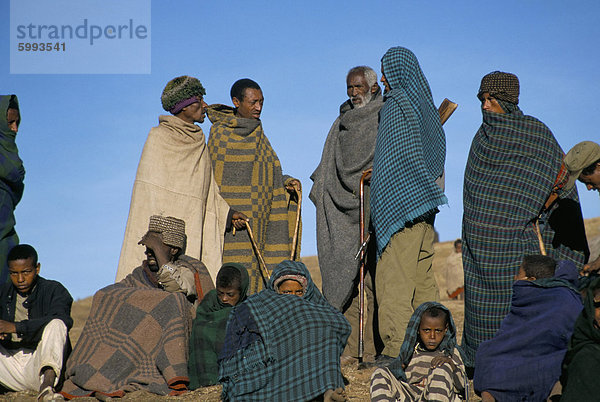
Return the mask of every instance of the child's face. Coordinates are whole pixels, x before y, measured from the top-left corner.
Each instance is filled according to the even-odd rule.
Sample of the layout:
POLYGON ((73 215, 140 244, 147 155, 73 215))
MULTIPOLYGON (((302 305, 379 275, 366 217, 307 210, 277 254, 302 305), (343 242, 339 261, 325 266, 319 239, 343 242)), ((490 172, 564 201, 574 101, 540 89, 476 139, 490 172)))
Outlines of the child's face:
POLYGON ((304 297, 304 289, 300 283, 292 279, 288 279, 281 283, 277 289, 279 294, 292 294, 300 297, 304 297))
POLYGON ((222 303, 227 304, 234 306, 239 302, 240 298, 240 289, 236 287, 223 287, 217 286, 216 289, 218 298, 222 303))
POLYGON ((22 294, 26 294, 31 291, 37 276, 40 270, 40 264, 34 265, 34 261, 31 257, 26 259, 22 259, 10 261, 8 264, 10 278, 17 291, 22 294))
POLYGON ((425 315, 421 319, 419 327, 419 334, 421 342, 426 349, 430 351, 436 350, 442 341, 446 333, 448 328, 445 322, 445 316, 432 317, 425 315))

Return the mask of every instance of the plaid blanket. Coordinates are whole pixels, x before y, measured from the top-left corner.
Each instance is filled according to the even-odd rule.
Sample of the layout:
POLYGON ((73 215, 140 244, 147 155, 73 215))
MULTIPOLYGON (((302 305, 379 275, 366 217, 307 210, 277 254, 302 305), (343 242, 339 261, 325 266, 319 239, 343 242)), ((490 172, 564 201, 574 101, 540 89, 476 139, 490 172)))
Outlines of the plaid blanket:
MULTIPOLYGON (((233 209, 242 212, 248 216, 256 243, 270 271, 281 261, 290 257, 291 247, 296 218, 296 205, 287 198, 280 161, 264 133, 260 120, 236 118, 232 108, 224 105, 211 105, 207 111, 208 117, 213 124, 207 144, 212 160, 215 179, 220 189, 221 195, 233 209)), ((242 263, 246 268, 250 276, 249 295, 264 288, 256 256, 246 231, 238 231, 235 236, 230 232, 226 233, 223 255, 223 263, 230 262, 242 263)), ((298 239, 296 256, 300 257, 300 243, 298 239)))
MULTIPOLYGON (((524 255, 540 253, 538 241, 531 222, 539 213, 552 189, 562 162, 563 152, 550 130, 536 118, 524 115, 514 104, 509 113, 502 114, 483 111, 483 123, 473 139, 466 167, 463 191, 463 260, 465 275, 465 328, 463 341, 468 367, 473 365, 476 351, 480 343, 493 337, 509 310, 512 293, 513 277, 517 272, 524 255)), ((589 254, 577 192, 574 187, 562 195, 550 214, 545 214, 542 218, 541 232, 548 255, 556 260, 572 260, 580 269, 589 254)))
MULTIPOLYGON (((8 278, 8 268, 6 262, 7 254, 13 246, 19 243, 18 237, 14 229, 15 223, 14 210, 21 198, 23 194, 24 187, 23 183, 25 172, 22 161, 19 157, 16 142, 16 134, 9 129, 7 121, 7 112, 11 95, 0 96, 0 285, 6 282, 8 278)), ((16 96, 14 100, 18 102, 16 96)))
POLYGON ((306 401, 323 394, 327 390, 344 386, 339 361, 351 329, 343 315, 327 303, 314 284, 304 264, 297 262, 285 261, 274 270, 268 289, 249 297, 243 304, 234 307, 228 323, 225 344, 220 357, 220 380, 223 384, 223 399, 231 401, 306 401), (307 291, 304 297, 274 293, 273 284, 275 279, 290 272, 308 277, 307 291))
POLYGON ((559 261, 554 278, 542 279, 534 281, 519 280, 514 283, 512 301, 509 313, 502 322, 501 327, 493 338, 480 344, 476 356, 476 368, 473 382, 476 392, 489 391, 497 401, 544 401, 561 374, 561 364, 567 350, 568 341, 572 335, 575 321, 582 309, 581 297, 577 289, 578 273, 573 263, 569 261, 559 261))
POLYGON ((443 173, 446 152, 445 137, 437 110, 434 105, 429 85, 414 54, 410 50, 400 47, 389 49, 382 59, 382 67, 386 78, 392 90, 385 94, 385 101, 381 110, 374 157, 371 185, 371 216, 376 235, 378 255, 380 255, 392 236, 412 221, 437 213, 437 207, 448 202, 442 190, 435 182, 443 173))
MULTIPOLYGON (((189 351, 188 369, 190 380, 190 389, 194 390, 200 387, 217 384, 218 378, 218 357, 224 341, 227 322, 232 306, 222 303, 219 299, 215 289, 208 292, 196 310, 196 316, 193 320, 189 351)), ((233 263, 227 263, 222 266, 230 266, 235 268, 241 273, 241 289, 238 304, 245 300, 249 282, 248 272, 241 264, 233 263)))
POLYGON ((188 382, 187 357, 191 317, 191 305, 182 293, 170 293, 156 288, 143 267, 138 267, 122 281, 99 290, 94 296, 89 316, 82 333, 66 365, 66 381, 62 390, 63 395, 69 398, 98 394, 121 397, 127 392, 144 390, 161 395, 174 395, 186 391, 188 382))

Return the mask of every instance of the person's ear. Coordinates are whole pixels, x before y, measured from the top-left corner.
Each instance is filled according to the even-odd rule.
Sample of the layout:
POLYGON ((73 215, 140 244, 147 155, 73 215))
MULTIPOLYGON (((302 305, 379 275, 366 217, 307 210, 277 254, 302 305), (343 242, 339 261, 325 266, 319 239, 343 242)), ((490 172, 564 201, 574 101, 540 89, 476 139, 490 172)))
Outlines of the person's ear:
POLYGON ((42 265, 38 262, 35 269, 36 273, 36 275, 39 274, 41 266, 42 265))
POLYGON ((380 89, 378 84, 376 83, 374 83, 371 87, 371 91, 370 89, 371 94, 374 94, 380 89))
POLYGON ((241 104, 240 99, 239 101, 236 97, 232 97, 232 101, 234 106, 237 108, 239 108, 241 104))

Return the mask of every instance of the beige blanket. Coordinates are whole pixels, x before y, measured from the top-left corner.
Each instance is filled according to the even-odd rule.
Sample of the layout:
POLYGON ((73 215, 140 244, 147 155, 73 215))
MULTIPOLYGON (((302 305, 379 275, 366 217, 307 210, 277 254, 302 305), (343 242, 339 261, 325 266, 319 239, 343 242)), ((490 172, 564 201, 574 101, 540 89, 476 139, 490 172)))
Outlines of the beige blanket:
POLYGON ((130 209, 116 277, 116 281, 120 281, 145 259, 144 254, 145 248, 137 243, 146 232, 148 227, 149 217, 154 214, 178 217, 186 222, 187 246, 184 254, 201 260, 206 266, 214 282, 218 271, 221 266, 224 236, 229 206, 221 196, 214 180, 210 157, 207 151, 204 134, 199 126, 185 122, 176 116, 159 116, 159 125, 151 129, 141 156, 133 189, 130 209))

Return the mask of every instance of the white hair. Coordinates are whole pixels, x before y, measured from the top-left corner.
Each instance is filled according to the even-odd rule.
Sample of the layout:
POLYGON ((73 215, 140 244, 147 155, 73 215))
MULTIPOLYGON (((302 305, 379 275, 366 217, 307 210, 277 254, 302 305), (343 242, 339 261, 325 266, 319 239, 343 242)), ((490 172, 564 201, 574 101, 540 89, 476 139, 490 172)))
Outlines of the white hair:
POLYGON ((371 68, 367 66, 358 66, 350 69, 347 74, 347 79, 350 75, 355 74, 362 74, 370 87, 377 83, 377 75, 375 71, 371 68))

